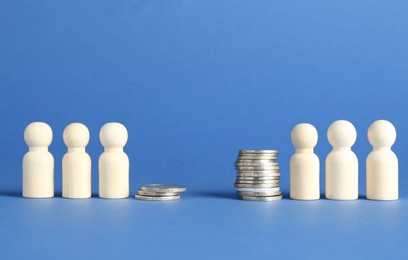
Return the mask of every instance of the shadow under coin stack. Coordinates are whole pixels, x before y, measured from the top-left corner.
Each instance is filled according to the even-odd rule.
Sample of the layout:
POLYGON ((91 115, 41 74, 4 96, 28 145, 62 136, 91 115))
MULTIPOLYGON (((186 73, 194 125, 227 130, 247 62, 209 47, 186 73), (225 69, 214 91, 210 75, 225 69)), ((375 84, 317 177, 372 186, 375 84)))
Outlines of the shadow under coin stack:
POLYGON ((280 189, 280 176, 279 165, 276 161, 278 154, 278 150, 240 150, 235 165, 237 172, 237 176, 235 184, 235 189, 236 187, 238 197, 243 200, 264 201, 273 201, 282 199, 282 195, 280 189))

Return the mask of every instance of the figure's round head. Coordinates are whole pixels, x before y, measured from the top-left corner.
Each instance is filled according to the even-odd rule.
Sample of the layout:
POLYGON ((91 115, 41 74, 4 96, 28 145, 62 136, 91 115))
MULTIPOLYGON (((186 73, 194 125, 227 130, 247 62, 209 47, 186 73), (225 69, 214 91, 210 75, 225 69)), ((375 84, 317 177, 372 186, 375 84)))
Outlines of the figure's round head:
POLYGON ((26 143, 29 147, 47 147, 51 144, 53 136, 52 130, 50 126, 48 124, 41 122, 34 122, 30 124, 25 128, 24 137, 24 139, 26 143))
POLYGON ((124 147, 126 143, 128 138, 128 134, 127 130, 123 124, 112 122, 106 124, 101 128, 100 133, 100 140, 102 144, 105 148, 120 148, 124 147))
POLYGON ((317 143, 318 139, 318 133, 316 129, 313 125, 306 123, 302 123, 297 125, 293 128, 291 135, 291 139, 293 144, 295 148, 300 149, 310 149, 315 147, 317 143))
POLYGON ((88 129, 84 124, 78 123, 71 123, 64 129, 63 136, 64 143, 65 143, 67 147, 74 148, 80 148, 85 147, 88 143, 90 138, 90 134, 88 129))
POLYGON ((357 133, 355 128, 353 124, 348 121, 344 120, 339 120, 334 122, 330 125, 330 126, 328 130, 327 135, 329 142, 333 147, 351 147, 355 142, 357 138, 357 133))
POLYGON ((373 147, 390 147, 395 143, 396 139, 396 130, 392 123, 388 121, 384 120, 378 120, 371 124, 368 130, 368 139, 370 143, 373 147))

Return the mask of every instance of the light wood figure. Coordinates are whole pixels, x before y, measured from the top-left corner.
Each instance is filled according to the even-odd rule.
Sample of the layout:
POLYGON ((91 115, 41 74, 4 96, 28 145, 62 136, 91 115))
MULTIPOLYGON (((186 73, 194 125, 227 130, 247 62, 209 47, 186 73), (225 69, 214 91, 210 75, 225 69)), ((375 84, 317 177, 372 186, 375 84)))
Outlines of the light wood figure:
POLYGON ((395 143, 396 137, 396 131, 394 126, 389 121, 383 120, 377 120, 369 127, 368 134, 368 139, 374 150, 368 155, 366 162, 366 177, 367 181, 366 185, 367 193, 367 199, 376 200, 397 200, 399 196, 398 183, 398 159, 394 152, 391 150, 391 146, 395 143))
POLYGON ((54 159, 52 155, 48 150, 48 148, 52 141, 53 135, 51 127, 47 124, 42 122, 35 122, 28 125, 25 130, 24 135, 25 142, 29 146, 29 150, 25 155, 23 159, 23 189, 22 196, 28 198, 50 198, 54 196, 54 159))
POLYGON ((336 200, 353 200, 358 199, 358 160, 356 154, 350 149, 355 142, 357 137, 356 129, 350 122, 343 120, 338 120, 331 124, 328 130, 327 136, 330 143, 333 147, 333 149, 326 158, 326 198, 336 200))
POLYGON ((127 155, 122 151, 127 141, 128 135, 126 127, 119 123, 107 123, 100 129, 100 140, 105 149, 104 150, 99 159, 99 196, 102 198, 108 198, 112 199, 125 198, 129 197, 129 160, 127 155))
POLYGON ((290 198, 297 200, 316 200, 320 199, 320 164, 318 156, 314 152, 313 150, 317 143, 318 139, 318 134, 316 129, 312 124, 303 123, 298 125, 292 130, 291 139, 296 150, 290 161, 290 198))
POLYGON ((91 157, 86 153, 85 148, 89 141, 90 137, 89 131, 87 127, 80 123, 72 123, 65 128, 63 134, 63 139, 68 149, 67 153, 64 156, 62 162, 62 174, 63 178, 62 187, 63 187, 62 194, 63 198, 91 198, 91 157))

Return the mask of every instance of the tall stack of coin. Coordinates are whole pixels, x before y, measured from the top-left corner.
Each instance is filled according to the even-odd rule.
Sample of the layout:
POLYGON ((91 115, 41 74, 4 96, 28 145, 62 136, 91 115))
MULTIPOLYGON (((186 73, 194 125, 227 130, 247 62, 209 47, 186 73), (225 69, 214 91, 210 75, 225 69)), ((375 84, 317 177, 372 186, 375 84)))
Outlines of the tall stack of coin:
POLYGON ((235 185, 238 197, 243 200, 272 201, 282 199, 282 195, 279 187, 280 181, 279 163, 276 161, 278 154, 278 150, 240 150, 236 161, 235 166, 237 173, 235 185))

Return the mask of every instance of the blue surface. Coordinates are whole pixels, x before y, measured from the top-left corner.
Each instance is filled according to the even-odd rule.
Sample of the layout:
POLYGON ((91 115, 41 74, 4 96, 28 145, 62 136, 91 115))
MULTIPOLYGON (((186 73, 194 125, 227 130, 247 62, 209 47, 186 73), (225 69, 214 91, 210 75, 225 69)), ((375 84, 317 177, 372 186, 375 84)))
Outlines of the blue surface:
MULTIPOLYGON (((408 143, 407 99, 408 93, 408 1, 269 1, 216 0, 202 1, 4 1, 0 3, 0 152, 0 258, 65 259, 124 259, 243 259, 266 258, 351 259, 374 258, 407 259, 408 203, 407 147, 408 143), (349 202, 321 200, 313 202, 300 202, 287 199, 270 204, 235 200, 233 163, 238 149, 279 149, 282 172, 282 188, 287 197, 289 190, 289 158, 293 151, 289 133, 296 123, 309 122, 316 126, 320 135, 316 151, 324 168, 324 158, 330 150, 326 137, 327 126, 336 119, 347 119, 355 124, 359 135, 354 149, 360 161, 360 200, 349 202), (65 126, 74 121, 84 122, 91 131, 91 140, 87 149, 93 160, 93 191, 97 196, 97 159, 102 150, 98 137, 100 126, 109 121, 123 122, 128 128, 129 140, 125 149, 131 160, 131 194, 146 183, 174 183, 187 185, 188 191, 180 201, 164 203, 139 202, 131 198, 124 200, 67 200, 61 198, 61 160, 66 149, 61 135, 65 126), (400 200, 395 202, 365 201, 365 159, 371 149, 366 137, 367 127, 376 119, 389 119, 396 127, 399 134, 394 149, 400 160, 400 200), (50 149, 55 158, 56 198, 41 200, 21 199, 21 160, 27 149, 23 139, 24 127, 32 121, 44 121, 52 126, 55 137, 50 149)), ((324 169, 321 181, 324 194, 324 169)))

